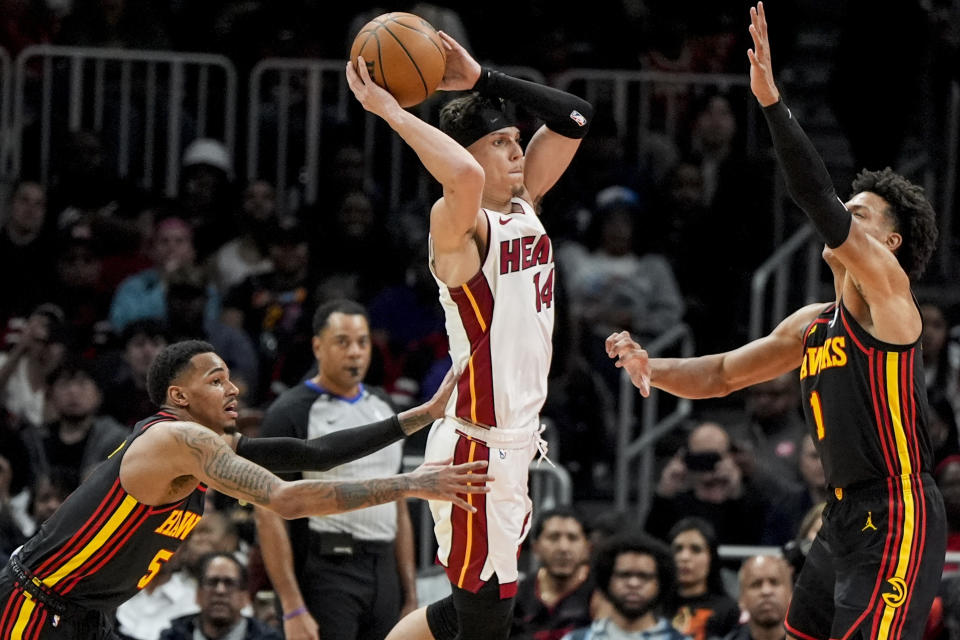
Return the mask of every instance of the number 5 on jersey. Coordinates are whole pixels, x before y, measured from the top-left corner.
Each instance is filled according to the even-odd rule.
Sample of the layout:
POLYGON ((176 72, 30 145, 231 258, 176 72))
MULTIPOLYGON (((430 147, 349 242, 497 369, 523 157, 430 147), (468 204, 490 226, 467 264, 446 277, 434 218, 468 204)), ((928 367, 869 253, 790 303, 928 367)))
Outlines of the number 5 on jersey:
POLYGON ((535 288, 535 301, 537 313, 544 308, 548 308, 552 305, 554 277, 554 268, 552 267, 541 285, 541 272, 534 273, 533 280, 535 288))
POLYGON ((171 558, 174 552, 164 549, 160 549, 151 561, 147 572, 139 581, 137 585, 139 589, 143 588, 153 580, 162 567, 163 564, 171 558))

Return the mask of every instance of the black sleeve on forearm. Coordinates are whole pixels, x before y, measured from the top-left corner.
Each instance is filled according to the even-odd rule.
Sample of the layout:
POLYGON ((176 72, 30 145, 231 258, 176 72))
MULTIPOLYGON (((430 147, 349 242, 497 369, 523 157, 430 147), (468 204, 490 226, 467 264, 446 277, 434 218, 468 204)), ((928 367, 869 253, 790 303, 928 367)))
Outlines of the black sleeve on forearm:
POLYGON ((482 95, 501 98, 517 103, 542 120, 549 129, 563 136, 580 140, 587 134, 593 115, 593 105, 579 97, 564 91, 510 76, 498 71, 484 67, 474 89, 482 95))
POLYGON ((339 431, 308 440, 290 437, 249 438, 241 436, 236 448, 237 454, 275 473, 303 471, 324 471, 370 454, 404 437, 397 415, 385 420, 339 431))
POLYGON ((762 109, 770 131, 775 151, 784 176, 787 188, 792 198, 811 220, 828 247, 834 248, 842 244, 846 239, 852 223, 852 217, 838 197, 822 159, 783 101, 779 101, 762 109))

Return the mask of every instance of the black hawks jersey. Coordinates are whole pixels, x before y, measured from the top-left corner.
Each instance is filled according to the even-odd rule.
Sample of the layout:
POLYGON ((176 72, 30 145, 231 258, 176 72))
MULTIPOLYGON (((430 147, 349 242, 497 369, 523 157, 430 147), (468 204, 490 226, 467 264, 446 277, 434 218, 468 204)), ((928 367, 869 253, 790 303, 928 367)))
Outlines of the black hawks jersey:
POLYGON ((828 484, 832 487, 846 487, 865 481, 930 471, 932 466, 932 449, 927 430, 927 402, 919 341, 909 345, 893 345, 877 340, 858 324, 841 303, 826 307, 806 330, 804 336, 804 355, 800 373, 804 410, 817 449, 820 453, 828 484))
POLYGON ((122 458, 131 442, 157 423, 175 420, 174 416, 161 412, 136 424, 125 442, 86 479, 24 545, 17 556, 21 564, 50 590, 76 605, 105 612, 115 608, 149 583, 202 517, 205 487, 202 483, 187 497, 179 502, 157 506, 144 505, 125 492, 120 483, 119 474, 122 458))

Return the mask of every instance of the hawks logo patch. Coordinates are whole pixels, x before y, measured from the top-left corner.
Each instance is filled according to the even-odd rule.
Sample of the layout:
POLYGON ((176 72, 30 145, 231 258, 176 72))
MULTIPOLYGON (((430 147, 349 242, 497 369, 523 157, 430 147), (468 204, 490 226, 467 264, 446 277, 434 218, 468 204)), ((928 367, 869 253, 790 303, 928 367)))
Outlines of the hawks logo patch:
POLYGON ((887 606, 894 608, 898 608, 904 604, 907 595, 905 581, 899 577, 893 577, 886 580, 894 591, 882 595, 883 600, 887 606))

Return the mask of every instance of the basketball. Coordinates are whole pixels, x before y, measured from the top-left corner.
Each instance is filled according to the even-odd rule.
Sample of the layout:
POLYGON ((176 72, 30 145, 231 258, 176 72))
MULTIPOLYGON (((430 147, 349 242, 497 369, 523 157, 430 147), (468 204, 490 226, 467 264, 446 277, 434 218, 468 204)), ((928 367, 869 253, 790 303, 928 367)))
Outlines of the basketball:
POLYGON ((435 28, 425 20, 415 14, 400 12, 392 12, 378 16, 366 24, 355 37, 350 52, 350 59, 356 66, 358 56, 363 56, 369 73, 374 82, 391 93, 402 107, 409 107, 420 103, 429 97, 436 89, 444 75, 446 55, 442 42, 435 28))

